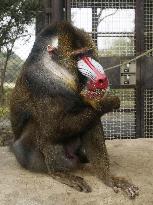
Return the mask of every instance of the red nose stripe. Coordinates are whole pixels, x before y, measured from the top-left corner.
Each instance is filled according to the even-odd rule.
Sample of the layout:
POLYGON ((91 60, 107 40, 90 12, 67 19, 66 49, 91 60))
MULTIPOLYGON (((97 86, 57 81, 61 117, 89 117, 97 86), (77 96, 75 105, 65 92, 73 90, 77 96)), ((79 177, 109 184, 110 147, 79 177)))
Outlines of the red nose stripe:
POLYGON ((89 59, 89 57, 83 57, 82 60, 95 72, 97 76, 101 76, 101 73, 98 71, 97 70, 94 65, 93 65, 89 59))

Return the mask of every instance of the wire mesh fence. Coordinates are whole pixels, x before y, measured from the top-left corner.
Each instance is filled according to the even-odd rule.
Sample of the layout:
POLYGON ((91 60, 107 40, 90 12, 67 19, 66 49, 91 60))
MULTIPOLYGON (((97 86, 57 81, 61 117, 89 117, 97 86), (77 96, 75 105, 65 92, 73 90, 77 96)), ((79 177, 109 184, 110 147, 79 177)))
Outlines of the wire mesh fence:
MULTIPOLYGON (((100 55, 109 57, 116 56, 126 57, 129 56, 135 56, 136 52, 135 43, 135 12, 136 0, 83 0, 71 0, 71 18, 74 25, 85 30, 91 35, 97 46, 100 55)), ((5 139, 9 139, 12 134, 9 119, 9 98, 17 77, 32 47, 35 37, 35 25, 30 25, 28 29, 28 36, 26 36, 17 40, 13 48, 13 52, 9 56, 9 48, 1 48, 0 55, 0 137, 0 144, 4 144, 3 135, 5 139)), ((121 105, 120 109, 109 114, 105 115, 101 118, 105 133, 107 139, 124 138, 135 138, 136 134, 136 91, 134 87, 130 89, 111 89, 112 94, 119 96, 121 100, 121 105)), ((153 89, 145 89, 144 114, 144 137, 153 137, 153 89)), ((147 50, 153 47, 153 4, 152 0, 145 0, 144 10, 145 48, 147 50)))
POLYGON ((112 0, 106 1, 107 0, 102 1, 98 0, 90 1, 91 0, 86 1, 80 0, 71 0, 71 7, 72 21, 77 27, 85 29, 92 37, 97 45, 99 52, 100 56, 131 56, 135 55, 135 0, 120 0, 116 1, 112 0))
MULTIPOLYGON (((153 46, 153 1, 151 0, 145 0, 144 7, 144 28, 145 34, 144 32, 145 44, 145 50, 148 50, 152 48, 153 46)), ((153 56, 153 52, 149 54, 151 55, 149 56, 153 56)))
POLYGON ((105 114, 101 119, 103 125, 106 138, 107 139, 131 139, 136 137, 136 108, 135 110, 136 102, 136 94, 135 89, 112 89, 110 94, 115 95, 120 97, 121 104, 120 109, 117 110, 108 114, 105 114))
POLYGON ((153 137, 153 89, 146 89, 144 95, 144 137, 149 138, 153 137))
MULTIPOLYGON (((91 35, 97 46, 100 55, 109 57, 114 56, 123 56, 125 57, 130 56, 134 56, 136 52, 135 49, 135 8, 136 4, 135 0, 113 0, 105 1, 96 0, 92 1, 76 0, 71 0, 71 13, 72 21, 74 25, 87 31, 91 35)), ((104 129, 105 134, 107 139, 124 138, 135 138, 136 134, 136 110, 135 106, 136 102, 136 98, 135 89, 111 89, 111 94, 119 96, 121 101, 121 105, 120 109, 109 114, 104 115, 101 119, 104 129)))
POLYGON ((14 45, 13 48, 7 47, 3 47, 1 48, 0 57, 0 145, 3 144, 10 139, 12 135, 10 122, 9 119, 9 101, 11 92, 15 85, 16 80, 25 61, 32 47, 35 37, 35 24, 27 26, 27 31, 28 29, 27 35, 25 35, 17 40, 14 45))

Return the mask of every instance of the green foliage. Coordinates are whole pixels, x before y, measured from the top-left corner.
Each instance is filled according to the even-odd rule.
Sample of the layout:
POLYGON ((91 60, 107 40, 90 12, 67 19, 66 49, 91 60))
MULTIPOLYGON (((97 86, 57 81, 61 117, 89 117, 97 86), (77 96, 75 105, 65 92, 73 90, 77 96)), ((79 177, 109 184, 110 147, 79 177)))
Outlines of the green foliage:
POLYGON ((4 106, 0 107, 0 118, 3 117, 4 117, 9 113, 9 109, 8 106, 4 106))
POLYGON ((0 118, 5 117, 9 114, 9 107, 10 95, 12 91, 12 88, 9 88, 5 87, 4 90, 4 101, 2 105, 0 105, 0 118))
POLYGON ((5 117, 8 115, 9 111, 9 100, 10 94, 12 90, 11 88, 5 88, 4 91, 4 104, 0 106, 0 118, 5 117))
POLYGON ((4 106, 5 109, 5 106, 9 106, 10 94, 11 94, 13 87, 9 88, 7 86, 4 88, 4 102, 2 107, 4 106), (4 105, 6 105, 4 106, 4 105))
POLYGON ((14 44, 14 41, 21 36, 22 36, 22 34, 26 32, 25 26, 28 25, 33 22, 33 20, 36 16, 37 13, 39 9, 39 0, 5 0, 3 1, 1 0, 0 5, 0 47, 3 46, 7 46, 7 48, 9 44, 14 44))
MULTIPOLYGON (((12 83, 13 82, 14 84, 17 77, 24 62, 21 58, 14 53, 12 51, 12 53, 8 61, 6 74, 5 75, 5 82, 10 83, 12 83)), ((0 56, 0 62, 5 62, 6 54, 7 53, 2 53, 1 51, 0 56)))

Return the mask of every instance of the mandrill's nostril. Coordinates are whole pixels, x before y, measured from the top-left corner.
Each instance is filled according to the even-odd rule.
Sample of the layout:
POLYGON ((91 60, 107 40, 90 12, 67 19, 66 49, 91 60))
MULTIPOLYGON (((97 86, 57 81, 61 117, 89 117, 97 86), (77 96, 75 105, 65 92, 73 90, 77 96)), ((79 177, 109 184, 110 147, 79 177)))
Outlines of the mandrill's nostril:
POLYGON ((105 80, 101 79, 98 81, 100 84, 104 82, 104 81, 105 80))
POLYGON ((105 82, 106 78, 102 78, 104 79, 99 79, 98 82, 99 83, 101 84, 105 82))

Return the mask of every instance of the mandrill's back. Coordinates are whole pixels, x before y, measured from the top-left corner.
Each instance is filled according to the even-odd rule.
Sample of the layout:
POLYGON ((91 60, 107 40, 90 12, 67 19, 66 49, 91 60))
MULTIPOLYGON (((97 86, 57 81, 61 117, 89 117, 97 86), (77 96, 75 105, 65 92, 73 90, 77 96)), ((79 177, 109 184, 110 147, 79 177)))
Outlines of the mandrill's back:
MULTIPOLYGON (((40 128, 40 132, 46 132, 51 133, 55 132, 58 127, 59 123, 62 119, 66 112, 74 106, 73 97, 75 98, 75 89, 77 88, 74 75, 75 72, 70 73, 69 70, 65 69, 66 66, 61 66, 59 63, 52 60, 47 51, 47 45, 54 43, 57 39, 59 32, 65 29, 65 33, 69 32, 73 32, 76 30, 71 25, 67 23, 57 24, 51 25, 44 29, 37 38, 30 54, 26 61, 16 82, 16 84, 11 96, 10 103, 10 113, 12 128, 15 136, 15 140, 21 137, 22 134, 25 129, 31 122, 35 124, 40 128), (45 127, 41 127, 42 121, 45 121, 45 127)), ((60 49, 62 47, 62 37, 60 37, 58 41, 60 49)), ((62 48, 60 52, 63 52, 62 48)))
POLYGON ((29 90, 28 90, 26 85, 22 77, 22 73, 21 73, 16 82, 15 88, 13 90, 10 99, 10 118, 15 139, 18 139, 20 136, 23 130, 30 118, 31 117, 30 106, 31 99, 29 90))
MULTIPOLYGON (((51 129, 57 129, 57 125, 59 124, 60 117, 61 119, 63 115, 63 110, 64 108, 62 104, 62 100, 61 103, 56 101, 57 100, 50 96, 39 97, 34 95, 33 94, 26 85, 25 81, 22 81, 22 75, 17 81, 16 85, 12 93, 10 101, 10 118, 15 138, 15 140, 21 137, 24 130, 30 123, 39 124, 41 128, 41 122, 42 120, 46 122, 44 130, 48 131, 48 132, 52 133, 54 131, 51 129)), ((33 135, 34 137, 34 133, 32 133, 33 135)))
MULTIPOLYGON (((57 101, 57 99, 52 96, 48 96, 45 94, 42 98, 43 93, 40 93, 40 95, 37 95, 37 88, 36 91, 33 89, 31 90, 27 84, 25 77, 25 72, 22 71, 21 72, 21 73, 17 80, 15 87, 12 92, 10 100, 10 118, 12 127, 14 134, 14 140, 16 140, 21 137, 22 137, 22 134, 27 126, 32 123, 41 125, 42 120, 46 122, 45 128, 43 128, 49 131, 47 132, 53 132, 52 128, 53 129, 56 129, 59 121, 62 116, 63 116, 62 113, 64 108, 63 103, 63 101, 57 101)), ((34 137, 34 132, 32 134, 34 137)), ((24 66, 24 71, 25 71, 25 67, 24 66)))
POLYGON ((17 80, 16 85, 12 93, 10 104, 11 120, 13 131, 15 135, 15 139, 18 139, 29 122, 37 124, 41 131, 39 132, 58 133, 58 127, 60 122, 68 112, 76 112, 80 110, 84 104, 80 96, 78 72, 76 65, 76 61, 68 55, 74 50, 83 47, 93 47, 91 39, 85 32, 80 30, 65 22, 54 24, 49 26, 40 33, 35 42, 31 52, 25 63, 17 80), (53 60, 47 51, 47 46, 51 44, 58 48, 59 59, 53 60), (41 127, 45 120, 45 127, 41 127))

